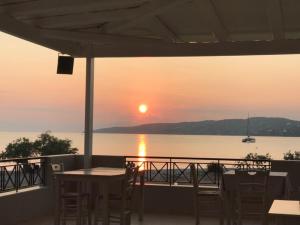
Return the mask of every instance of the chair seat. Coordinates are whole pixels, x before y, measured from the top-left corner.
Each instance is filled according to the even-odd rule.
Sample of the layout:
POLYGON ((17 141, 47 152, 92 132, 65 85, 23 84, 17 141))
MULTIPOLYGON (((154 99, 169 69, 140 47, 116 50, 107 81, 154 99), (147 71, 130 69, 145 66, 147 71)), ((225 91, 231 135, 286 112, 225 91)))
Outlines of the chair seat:
POLYGON ((205 196, 220 197, 221 195, 221 191, 219 190, 199 190, 197 193, 198 196, 205 196))
POLYGON ((218 216, 220 225, 224 225, 224 217, 225 211, 223 202, 222 191, 219 187, 209 186, 203 186, 199 187, 199 177, 194 163, 191 163, 190 166, 191 180, 193 185, 194 201, 195 224, 198 225, 200 224, 200 212, 204 214, 208 214, 216 216, 218 216))
POLYGON ((69 193, 65 193, 60 196, 63 198, 67 198, 82 197, 88 197, 89 195, 88 193, 84 193, 72 192, 67 192, 69 193))
MULTIPOLYGON (((109 200, 113 200, 120 201, 122 200, 122 196, 119 194, 110 193, 109 196, 109 200)), ((102 200, 103 198, 103 196, 102 195, 98 195, 98 198, 102 200)), ((131 199, 128 195, 127 200, 131 200, 131 199)))

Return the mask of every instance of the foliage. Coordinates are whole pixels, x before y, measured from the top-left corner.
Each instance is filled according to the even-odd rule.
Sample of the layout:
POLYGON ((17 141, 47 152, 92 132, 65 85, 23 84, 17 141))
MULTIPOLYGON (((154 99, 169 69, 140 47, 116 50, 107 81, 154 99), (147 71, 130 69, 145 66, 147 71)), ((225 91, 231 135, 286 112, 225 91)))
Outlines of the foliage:
POLYGON ((8 144, 5 150, 5 152, 2 152, 1 156, 3 157, 1 158, 17 158, 28 157, 36 155, 36 151, 35 151, 33 142, 31 142, 28 138, 22 137, 24 138, 19 138, 8 144))
POLYGON ((288 152, 284 153, 284 160, 300 160, 300 152, 298 151, 291 152, 290 149, 288 152))
POLYGON ((46 133, 42 133, 34 143, 34 147, 38 150, 39 155, 45 156, 43 155, 48 155, 67 154, 73 154, 77 153, 78 149, 77 148, 73 148, 71 147, 71 143, 72 141, 68 139, 60 139, 54 136, 50 135, 50 132, 44 132, 46 133))
POLYGON ((73 154, 77 153, 78 149, 71 146, 71 140, 67 139, 60 139, 54 136, 50 135, 50 131, 46 131, 48 132, 43 133, 32 143, 28 138, 22 137, 24 138, 19 138, 8 144, 4 151, 0 155, 1 158, 20 158, 24 157, 43 156, 48 155, 69 154, 73 154))
POLYGON ((260 155, 256 153, 249 153, 244 157, 244 161, 238 161, 236 167, 239 168, 256 169, 260 169, 265 168, 265 162, 268 161, 272 160, 272 158, 270 154, 268 153, 265 155, 260 155))
POLYGON ((265 155, 260 155, 256 153, 248 153, 245 157, 244 159, 249 160, 270 160, 272 159, 270 154, 268 153, 265 155))

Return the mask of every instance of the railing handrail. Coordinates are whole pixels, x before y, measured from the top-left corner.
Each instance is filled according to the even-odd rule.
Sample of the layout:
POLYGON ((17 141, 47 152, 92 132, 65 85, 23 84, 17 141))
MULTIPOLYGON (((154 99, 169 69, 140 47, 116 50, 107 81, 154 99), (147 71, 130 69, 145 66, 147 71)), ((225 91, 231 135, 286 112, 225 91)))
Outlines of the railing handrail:
POLYGON ((269 162, 273 160, 271 159, 254 159, 236 158, 223 158, 205 157, 177 157, 157 156, 127 156, 126 154, 125 158, 130 158, 147 159, 176 159, 193 160, 204 160, 221 161, 252 161, 256 162, 258 161, 265 162, 269 162))
POLYGON ((16 158, 2 159, 1 158, 0 163, 5 162, 13 162, 11 161, 15 162, 27 160, 42 159, 47 157, 25 157, 27 158, 23 157, 25 158, 16 158))
MULTIPOLYGON (((133 155, 135 156, 129 155, 125 155, 124 158, 131 158, 158 159, 178 159, 197 160, 212 160, 237 161, 262 161, 264 162, 269 161, 273 161, 273 159, 255 159, 235 158, 227 158, 223 157, 219 158, 213 157, 189 157, 169 156, 141 156, 133 155)), ((53 157, 57 157, 75 155, 82 156, 82 154, 60 154, 58 155, 48 155, 44 156, 26 157, 10 158, 4 159, 0 159, 0 163, 2 162, 13 161, 17 161, 38 159, 53 157)), ((100 155, 94 155, 97 156, 102 156, 100 155)))
POLYGON ((189 166, 193 163, 197 164, 196 171, 198 182, 204 184, 216 185, 219 186, 221 182, 222 175, 220 175, 224 170, 229 169, 241 168, 242 169, 263 169, 267 170, 271 169, 272 160, 268 159, 254 159, 226 158, 204 157, 182 157, 152 156, 131 156, 127 155, 129 156, 124 156, 125 161, 130 162, 138 163, 142 166, 145 171, 145 182, 153 182, 166 183, 171 186, 176 185, 180 182, 187 183, 191 183, 190 172, 189 166), (211 170, 208 168, 212 166, 211 170), (185 165, 182 168, 181 165, 185 165))
POLYGON ((55 157, 69 156, 72 155, 79 155, 77 154, 60 154, 56 155, 50 155, 38 156, 28 157, 24 157, 12 158, 0 159, 0 163, 3 162, 18 161, 28 160, 41 159, 46 159, 50 157, 52 158, 55 157))

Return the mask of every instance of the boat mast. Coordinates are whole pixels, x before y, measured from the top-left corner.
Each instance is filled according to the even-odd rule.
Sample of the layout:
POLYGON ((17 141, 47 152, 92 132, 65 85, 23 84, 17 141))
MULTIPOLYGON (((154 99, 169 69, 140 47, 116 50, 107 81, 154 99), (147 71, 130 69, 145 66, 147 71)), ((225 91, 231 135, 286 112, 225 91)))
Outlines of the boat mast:
POLYGON ((248 113, 247 126, 247 135, 249 138, 249 113, 248 113))

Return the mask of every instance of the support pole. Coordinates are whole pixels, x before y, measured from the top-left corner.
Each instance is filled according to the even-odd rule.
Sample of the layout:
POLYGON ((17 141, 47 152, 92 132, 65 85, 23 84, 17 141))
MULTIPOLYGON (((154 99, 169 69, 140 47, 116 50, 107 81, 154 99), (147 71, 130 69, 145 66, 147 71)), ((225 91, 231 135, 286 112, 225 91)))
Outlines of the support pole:
POLYGON ((87 168, 86 169, 91 167, 92 156, 92 152, 93 130, 93 107, 94 85, 94 58, 88 57, 90 58, 86 58, 86 84, 85 105, 85 126, 84 147, 84 168, 87 168))

